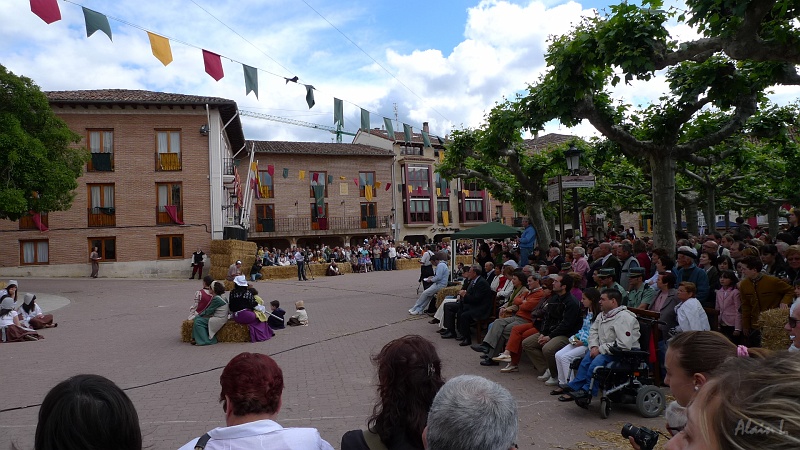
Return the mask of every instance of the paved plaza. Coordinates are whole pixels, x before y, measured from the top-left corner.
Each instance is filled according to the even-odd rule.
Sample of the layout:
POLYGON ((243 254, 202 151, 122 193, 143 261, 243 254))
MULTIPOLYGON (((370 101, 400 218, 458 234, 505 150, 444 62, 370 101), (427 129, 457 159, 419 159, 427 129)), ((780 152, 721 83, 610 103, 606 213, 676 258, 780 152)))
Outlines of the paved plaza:
POLYGON ((209 429, 224 425, 224 415, 218 399, 220 371, 234 355, 244 351, 270 354, 283 369, 286 387, 277 421, 285 426, 315 427, 337 449, 343 432, 364 426, 375 400, 375 371, 369 358, 391 339, 417 333, 433 341, 443 361, 443 372, 447 378, 466 373, 478 374, 505 385, 518 400, 520 411, 519 448, 577 448, 580 441, 602 445, 586 434, 591 430, 619 431, 622 422, 661 428, 664 419, 642 419, 632 405, 616 407, 609 420, 600 419, 596 401, 587 412, 572 403, 559 403, 544 384, 536 380, 525 357, 519 373, 501 374, 498 367, 482 367, 477 352, 440 338, 426 316, 408 316, 407 311, 416 298, 418 272, 409 270, 319 278, 305 282, 283 280, 254 283, 264 301, 279 300, 289 316, 294 310, 293 301, 304 299, 311 326, 278 330, 274 338, 263 343, 219 344, 202 348, 180 342, 180 323, 187 317, 194 293, 202 284, 195 280, 69 279, 19 279, 20 291, 41 294, 44 309, 51 309, 59 326, 42 332, 46 340, 0 345, 0 378, 4 387, 0 408, 0 449, 9 449, 12 442, 20 449, 32 449, 39 404, 48 390, 63 379, 82 372, 104 375, 126 390, 136 406, 142 424, 145 446, 152 449, 175 449, 209 429))

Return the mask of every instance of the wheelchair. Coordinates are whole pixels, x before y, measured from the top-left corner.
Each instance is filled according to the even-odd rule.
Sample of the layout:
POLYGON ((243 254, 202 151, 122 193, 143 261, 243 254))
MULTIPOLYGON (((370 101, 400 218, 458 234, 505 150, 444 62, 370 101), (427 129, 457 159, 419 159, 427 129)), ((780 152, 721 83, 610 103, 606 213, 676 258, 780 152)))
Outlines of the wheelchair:
MULTIPOLYGON (((590 393, 594 386, 599 386, 598 395, 600 399, 600 415, 604 420, 610 416, 613 404, 635 404, 640 415, 645 418, 653 418, 659 416, 665 410, 665 397, 663 393, 655 384, 655 379, 651 377, 648 365, 650 354, 646 351, 636 349, 630 350, 623 350, 613 346, 610 353, 617 357, 615 361, 606 366, 595 368, 590 384, 590 393)), ((648 318, 638 316, 641 333, 640 344, 641 348, 648 348, 652 335, 651 331, 658 321, 648 318)), ((576 404, 586 409, 591 402, 592 396, 575 399, 576 404)))

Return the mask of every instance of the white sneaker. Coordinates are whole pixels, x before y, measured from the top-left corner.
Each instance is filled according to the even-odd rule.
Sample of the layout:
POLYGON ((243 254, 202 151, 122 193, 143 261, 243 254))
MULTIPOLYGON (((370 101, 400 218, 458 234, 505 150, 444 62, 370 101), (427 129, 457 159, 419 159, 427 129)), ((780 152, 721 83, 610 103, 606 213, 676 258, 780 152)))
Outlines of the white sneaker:
POLYGON ((414 308, 408 310, 408 312, 409 314, 414 315, 415 315, 415 313, 413 309, 414 308))
POLYGON ((559 383, 558 379, 551 377, 545 383, 545 385, 550 386, 554 386, 559 385, 559 383))
POLYGON ((504 368, 500 369, 501 374, 502 373, 517 372, 519 371, 518 366, 514 365, 513 365, 509 363, 504 368))
POLYGON ((551 375, 549 369, 547 369, 545 373, 542 375, 537 377, 538 380, 542 381, 546 381, 550 379, 551 377, 551 375))
POLYGON ((511 362, 512 358, 511 355, 504 353, 492 358, 493 361, 498 362, 511 362))

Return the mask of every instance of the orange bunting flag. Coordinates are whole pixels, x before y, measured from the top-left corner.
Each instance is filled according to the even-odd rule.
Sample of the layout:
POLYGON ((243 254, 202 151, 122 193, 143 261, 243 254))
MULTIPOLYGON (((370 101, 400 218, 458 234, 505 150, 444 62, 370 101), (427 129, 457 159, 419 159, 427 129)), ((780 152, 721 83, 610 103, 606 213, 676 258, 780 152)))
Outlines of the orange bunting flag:
POLYGON ((340 176, 339 179, 342 180, 346 180, 346 176, 340 176))
POLYGON ((168 39, 150 32, 147 32, 150 42, 153 56, 157 58, 165 67, 172 62, 173 58, 170 44, 168 39))
POLYGON ((408 190, 409 193, 413 193, 413 186, 409 185, 407 186, 408 190))
POLYGON ((202 50, 204 63, 205 67, 205 71, 213 78, 218 81, 224 77, 224 73, 221 61, 221 57, 217 54, 206 50, 202 50))
POLYGON ((379 181, 375 181, 374 185, 376 189, 379 189, 381 187, 382 183, 379 181))
POLYGON ((465 189, 463 190, 462 191, 462 192, 464 196, 465 197, 469 197, 469 191, 465 189))
POLYGON ((50 24, 61 19, 61 15, 57 0, 30 0, 31 11, 49 25, 50 24))

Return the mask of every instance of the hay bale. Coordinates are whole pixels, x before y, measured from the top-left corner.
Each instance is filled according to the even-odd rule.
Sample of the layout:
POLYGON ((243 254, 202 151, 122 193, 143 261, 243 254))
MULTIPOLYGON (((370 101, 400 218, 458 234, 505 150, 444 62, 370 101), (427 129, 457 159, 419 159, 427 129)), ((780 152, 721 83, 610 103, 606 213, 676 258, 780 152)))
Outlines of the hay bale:
MULTIPOLYGON (((231 320, 229 320, 216 335, 218 342, 250 342, 249 326, 245 325, 239 324, 231 320)), ((182 342, 190 343, 192 336, 193 320, 186 320, 182 322, 181 329, 181 336, 182 342)))
POLYGON ((461 263, 465 265, 465 266, 470 265, 473 263, 473 256, 471 255, 457 255, 456 258, 456 264, 461 263))
POLYGON ((762 347, 770 350, 777 351, 786 350, 791 343, 788 332, 784 328, 789 315, 789 311, 777 308, 766 311, 760 313, 758 322, 762 335, 762 347))
POLYGON ((436 304, 437 308, 440 306, 446 296, 456 296, 461 289, 461 286, 448 286, 443 288, 437 292, 436 297, 436 304))
POLYGON ((397 259, 397 270, 409 270, 414 269, 419 270, 420 266, 418 258, 414 258, 410 259, 397 259))

